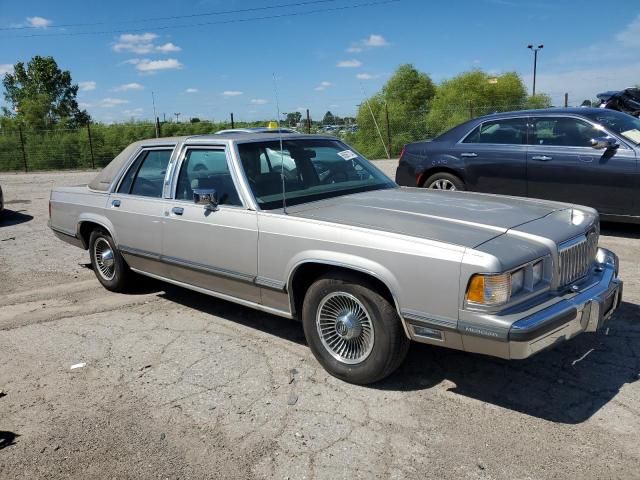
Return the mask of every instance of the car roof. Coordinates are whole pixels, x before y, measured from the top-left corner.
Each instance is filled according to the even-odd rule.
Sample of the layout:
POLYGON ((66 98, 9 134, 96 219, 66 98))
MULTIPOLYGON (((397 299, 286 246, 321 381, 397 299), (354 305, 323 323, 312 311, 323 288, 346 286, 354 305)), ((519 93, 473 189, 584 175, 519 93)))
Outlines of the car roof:
POLYGON ((295 131, 284 127, 279 128, 259 127, 253 127, 249 128, 225 129, 214 133, 217 135, 232 133, 270 133, 274 134, 279 132, 286 133, 296 133, 295 131))
POLYGON ((556 115, 560 114, 567 115, 577 115, 584 116, 585 114, 602 112, 602 108, 580 107, 569 107, 565 108, 559 107, 551 107, 553 108, 537 109, 521 110, 505 112, 499 112, 479 117, 473 120, 489 118, 495 118, 517 116, 537 116, 556 115))

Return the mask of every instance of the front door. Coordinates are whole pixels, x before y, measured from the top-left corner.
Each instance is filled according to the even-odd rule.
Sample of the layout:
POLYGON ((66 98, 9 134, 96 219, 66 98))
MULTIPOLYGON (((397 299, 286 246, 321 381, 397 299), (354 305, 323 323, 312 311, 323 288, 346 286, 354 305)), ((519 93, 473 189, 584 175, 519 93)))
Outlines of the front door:
POLYGON ((522 117, 486 121, 481 124, 459 143, 455 147, 455 155, 461 160, 464 165, 466 181, 470 190, 483 192, 521 196, 526 196, 526 153, 527 117, 522 117))
POLYGON ((531 142, 527 156, 527 180, 528 196, 589 206, 604 214, 631 214, 633 206, 634 188, 636 174, 636 160, 634 152, 623 145, 615 149, 595 149, 590 145, 593 138, 607 136, 606 132, 584 120, 573 117, 556 116, 531 118, 531 142))
POLYGON ((164 179, 173 148, 150 148, 142 150, 123 177, 115 192, 110 194, 107 205, 106 215, 113 224, 116 244, 128 263, 132 268, 159 275, 163 275, 163 267, 160 261, 162 249, 162 224, 164 208, 162 197, 164 179))
POLYGON ((225 147, 188 147, 184 152, 175 184, 173 200, 165 200, 162 261, 167 265, 168 278, 227 296, 253 302, 260 302, 260 292, 254 281, 257 274, 257 245, 258 239, 257 214, 243 205, 230 168, 225 147), (194 203, 193 194, 196 189, 215 189, 219 204, 215 210, 194 203))

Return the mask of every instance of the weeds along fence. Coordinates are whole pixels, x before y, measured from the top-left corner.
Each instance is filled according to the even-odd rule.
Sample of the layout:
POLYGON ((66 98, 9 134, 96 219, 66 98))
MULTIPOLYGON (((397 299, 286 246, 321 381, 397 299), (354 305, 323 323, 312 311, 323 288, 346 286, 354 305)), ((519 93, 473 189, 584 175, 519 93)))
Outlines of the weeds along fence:
MULTIPOLYGON (((0 171, 28 171, 102 168, 130 143, 138 140, 155 137, 155 124, 138 122, 109 125, 92 124, 76 129, 30 130, 20 126, 0 129, 0 171)), ((347 125, 338 125, 330 128, 314 121, 309 131, 336 136, 344 140, 366 156, 372 159, 398 155, 405 143, 434 137, 451 127, 475 117, 497 112, 522 109, 522 105, 462 105, 436 111, 424 110, 408 113, 382 107, 372 115, 360 115, 357 128, 347 125)), ((205 134, 232 127, 227 123, 215 123, 203 121, 194 123, 166 123, 161 126, 160 136, 188 135, 205 134)), ((234 127, 255 126, 264 126, 266 122, 236 123, 234 127)), ((300 130, 306 132, 306 127, 300 130)))

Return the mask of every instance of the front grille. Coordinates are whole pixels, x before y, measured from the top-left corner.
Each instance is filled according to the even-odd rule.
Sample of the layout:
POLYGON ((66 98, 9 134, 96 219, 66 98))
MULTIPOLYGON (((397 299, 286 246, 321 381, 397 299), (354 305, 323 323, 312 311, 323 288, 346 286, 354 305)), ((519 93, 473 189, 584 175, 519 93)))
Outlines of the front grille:
POLYGON ((578 280, 585 276, 596 256, 599 236, 595 229, 585 234, 563 243, 559 247, 559 286, 562 287, 578 280))

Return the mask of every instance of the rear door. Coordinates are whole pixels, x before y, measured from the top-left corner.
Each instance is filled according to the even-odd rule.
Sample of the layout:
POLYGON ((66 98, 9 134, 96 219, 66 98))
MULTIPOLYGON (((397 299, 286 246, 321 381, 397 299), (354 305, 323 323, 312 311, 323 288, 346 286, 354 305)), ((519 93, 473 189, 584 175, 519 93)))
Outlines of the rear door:
POLYGON ((151 273, 162 275, 162 268, 160 257, 162 249, 163 193, 163 185, 168 165, 174 146, 159 148, 146 148, 141 151, 122 178, 115 192, 109 195, 106 214, 114 226, 117 244, 130 266, 151 273))
POLYGON ((478 126, 455 146, 456 156, 464 162, 465 178, 468 188, 475 191, 511 195, 526 196, 526 162, 527 140, 527 117, 511 117, 511 118, 491 120, 484 122, 478 126))
POLYGON ((527 182, 528 196, 590 206, 605 214, 628 214, 632 213, 636 170, 636 160, 634 152, 623 144, 617 149, 594 149, 591 145, 592 139, 609 135, 601 127, 579 118, 567 116, 542 116, 531 118, 531 140, 527 156, 527 182))

